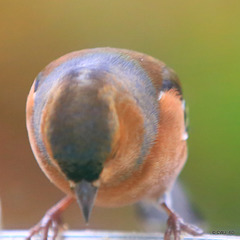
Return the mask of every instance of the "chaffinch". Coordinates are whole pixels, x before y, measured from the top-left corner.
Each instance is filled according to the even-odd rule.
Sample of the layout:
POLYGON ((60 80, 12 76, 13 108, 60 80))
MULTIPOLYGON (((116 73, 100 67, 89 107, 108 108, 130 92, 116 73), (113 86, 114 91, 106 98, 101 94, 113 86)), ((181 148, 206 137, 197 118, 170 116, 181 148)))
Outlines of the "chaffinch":
POLYGON ((129 50, 110 48, 97 48, 72 52, 50 63, 36 78, 32 86, 28 97, 26 110, 27 118, 27 128, 31 147, 40 167, 49 179, 59 188, 66 193, 66 197, 49 210, 41 221, 30 230, 28 239, 43 229, 43 239, 47 239, 49 227, 53 226, 54 238, 57 236, 61 213, 76 199, 87 222, 94 205, 102 207, 117 207, 135 203, 141 200, 149 201, 157 207, 163 208, 168 215, 167 228, 164 238, 168 240, 173 233, 175 240, 180 239, 180 232, 184 231, 193 235, 202 235, 202 230, 185 223, 171 208, 167 200, 168 194, 187 158, 187 147, 186 143, 187 135, 185 120, 185 107, 180 82, 174 71, 162 62, 148 55, 129 50))

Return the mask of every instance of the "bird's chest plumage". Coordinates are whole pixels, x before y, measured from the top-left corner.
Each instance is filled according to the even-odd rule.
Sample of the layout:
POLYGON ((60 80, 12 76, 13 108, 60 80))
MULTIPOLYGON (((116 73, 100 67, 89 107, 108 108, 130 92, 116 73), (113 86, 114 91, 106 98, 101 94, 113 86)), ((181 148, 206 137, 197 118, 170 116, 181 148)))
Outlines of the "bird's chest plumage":
MULTIPOLYGON (((138 201, 144 198, 159 198, 166 191, 170 189, 175 180, 182 168, 187 158, 187 149, 186 142, 184 138, 185 131, 184 118, 184 113, 181 102, 174 91, 171 91, 164 93, 159 103, 159 107, 161 113, 158 126, 158 130, 156 139, 144 161, 143 164, 136 168, 126 174, 126 171, 118 168, 115 171, 114 167, 109 166, 106 171, 102 173, 104 180, 104 177, 111 179, 110 184, 105 184, 103 183, 99 190, 98 196, 96 200, 96 205, 107 207, 112 207, 124 205, 138 201), (126 178, 121 181, 119 175, 126 178), (111 202, 106 200, 111 199, 111 202)), ((119 162, 120 159, 115 159, 120 166, 127 166, 131 165, 133 161, 125 154, 125 158, 122 158, 122 162, 119 162)))

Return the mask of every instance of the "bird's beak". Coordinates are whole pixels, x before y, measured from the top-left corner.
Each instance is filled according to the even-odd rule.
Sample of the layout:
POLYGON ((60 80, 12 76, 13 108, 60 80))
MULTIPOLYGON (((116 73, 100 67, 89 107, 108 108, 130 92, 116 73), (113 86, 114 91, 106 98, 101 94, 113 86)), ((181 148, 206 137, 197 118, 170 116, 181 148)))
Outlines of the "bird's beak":
POLYGON ((87 223, 88 223, 91 212, 94 205, 94 203, 97 193, 98 188, 93 186, 92 183, 83 180, 75 185, 75 192, 77 200, 78 203, 82 211, 83 216, 86 222, 87 223))

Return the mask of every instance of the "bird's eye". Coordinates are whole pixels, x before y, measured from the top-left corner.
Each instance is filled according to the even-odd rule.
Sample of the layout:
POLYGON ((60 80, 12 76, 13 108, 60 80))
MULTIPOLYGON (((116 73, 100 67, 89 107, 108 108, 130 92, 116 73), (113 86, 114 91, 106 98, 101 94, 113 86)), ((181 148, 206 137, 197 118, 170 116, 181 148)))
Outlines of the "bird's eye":
POLYGON ((182 95, 182 91, 181 89, 180 82, 177 75, 176 74, 172 69, 166 66, 165 67, 162 72, 162 79, 163 77, 162 84, 162 91, 169 91, 169 90, 174 88, 175 89, 178 91, 180 96, 182 95))

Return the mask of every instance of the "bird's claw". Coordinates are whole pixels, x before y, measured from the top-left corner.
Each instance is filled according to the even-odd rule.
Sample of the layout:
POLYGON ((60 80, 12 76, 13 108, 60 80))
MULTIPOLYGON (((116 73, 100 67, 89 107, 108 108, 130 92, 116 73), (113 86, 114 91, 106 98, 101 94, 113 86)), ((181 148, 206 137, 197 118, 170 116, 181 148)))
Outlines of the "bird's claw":
POLYGON ((169 216, 167 223, 167 229, 164 236, 164 240, 170 240, 173 233, 174 237, 174 240, 180 240, 180 236, 182 230, 183 231, 192 235, 196 236, 201 235, 203 234, 203 230, 193 225, 184 223, 184 222, 177 214, 173 213, 169 216))
POLYGON ((26 240, 30 240, 33 236, 41 232, 42 232, 42 240, 46 240, 48 239, 48 235, 50 228, 51 228, 53 232, 52 239, 53 240, 57 237, 59 230, 63 228, 63 226, 59 211, 51 211, 51 208, 45 215, 39 223, 35 225, 32 229, 30 229, 28 237, 27 236, 26 240))

